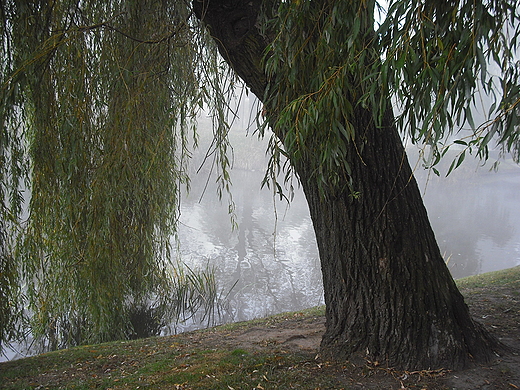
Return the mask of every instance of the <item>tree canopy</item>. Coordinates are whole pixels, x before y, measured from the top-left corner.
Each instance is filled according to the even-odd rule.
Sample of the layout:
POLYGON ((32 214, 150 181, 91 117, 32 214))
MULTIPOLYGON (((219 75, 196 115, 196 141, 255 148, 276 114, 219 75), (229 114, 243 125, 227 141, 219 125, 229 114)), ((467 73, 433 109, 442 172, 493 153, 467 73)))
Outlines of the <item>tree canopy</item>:
POLYGON ((390 1, 387 9, 382 9, 377 2, 358 3, 346 1, 298 2, 274 2, 273 9, 267 9, 269 22, 264 22, 264 31, 277 31, 265 60, 265 71, 269 80, 267 94, 274 94, 268 103, 277 119, 273 130, 283 132, 286 141, 283 147, 288 154, 294 146, 293 158, 302 153, 321 153, 315 158, 317 175, 346 183, 345 179, 337 177, 342 169, 350 171, 343 158, 346 145, 358 135, 351 117, 357 105, 370 109, 379 125, 388 109, 394 109, 397 125, 403 137, 432 148, 430 153, 426 153, 428 166, 434 166, 454 142, 463 148, 452 168, 462 162, 466 153, 470 151, 486 160, 489 148, 498 146, 519 161, 520 86, 519 73, 519 51, 520 17, 517 1, 440 2, 430 1, 390 1), (474 112, 483 111, 484 123, 473 120, 474 112), (318 31, 318 38, 312 41, 309 37, 313 31, 318 31), (317 126, 328 130, 317 134, 317 126))
MULTIPOLYGON (((396 125, 402 136, 432 149, 426 164, 434 166, 453 142, 462 148, 452 167, 458 166, 470 151, 485 159, 494 143, 519 160, 520 91, 518 53, 520 13, 517 1, 393 1, 383 10, 376 1, 277 1, 166 1, 162 0, 76 1, 30 1, 2 0, 0 11, 4 22, 1 27, 0 168, 2 214, 0 264, 0 341, 10 337, 23 306, 27 306, 33 331, 57 345, 56 327, 62 329, 61 339, 99 341, 126 337, 131 331, 130 306, 170 296, 175 277, 170 271, 171 243, 177 220, 181 186, 190 184, 186 172, 191 146, 197 144, 196 117, 203 107, 213 118, 215 140, 208 155, 214 158, 220 197, 230 188, 231 149, 227 138, 230 101, 236 81, 226 60, 264 104, 261 128, 272 128, 270 178, 285 168, 287 181, 294 169, 300 178, 316 183, 322 201, 348 197, 343 209, 359 197, 370 197, 377 181, 397 184, 397 177, 374 171, 374 182, 364 188, 362 167, 354 164, 371 165, 364 155, 383 154, 384 144, 366 153, 378 136, 381 142, 396 125), (487 118, 482 124, 474 121, 473 109, 489 98, 493 103, 485 109, 487 118), (218 36, 218 20, 230 30, 214 41, 209 35, 218 36)), ((393 185, 375 214, 379 218, 392 197, 393 185)), ((354 276, 338 258, 342 268, 335 272, 346 280, 354 276)), ((392 247, 399 248, 404 238, 392 236, 392 247)), ((386 269, 386 257, 379 256, 379 268, 386 269)), ((275 189, 283 194, 283 186, 275 181, 275 189)), ((320 208, 315 206, 315 229, 320 208)), ((307 187, 307 198, 315 189, 307 187)), ((338 243, 328 236, 331 245, 338 243)))

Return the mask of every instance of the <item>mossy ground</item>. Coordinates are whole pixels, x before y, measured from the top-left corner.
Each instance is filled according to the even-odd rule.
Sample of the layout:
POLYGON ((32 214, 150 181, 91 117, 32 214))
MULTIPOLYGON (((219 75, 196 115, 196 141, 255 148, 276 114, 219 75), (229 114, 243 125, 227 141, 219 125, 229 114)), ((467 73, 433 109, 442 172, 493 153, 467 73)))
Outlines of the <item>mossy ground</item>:
MULTIPOLYGON (((476 366, 456 373, 445 370, 407 372, 386 367, 329 362, 321 359, 318 353, 319 342, 324 328, 324 307, 293 313, 287 313, 247 322, 225 325, 209 329, 172 336, 84 346, 0 364, 0 389, 238 389, 413 389, 520 389, 520 357, 515 352, 499 357, 487 366, 476 366)), ((457 282, 474 316, 504 342, 514 347, 520 348, 520 266, 511 269, 462 279, 457 282)))

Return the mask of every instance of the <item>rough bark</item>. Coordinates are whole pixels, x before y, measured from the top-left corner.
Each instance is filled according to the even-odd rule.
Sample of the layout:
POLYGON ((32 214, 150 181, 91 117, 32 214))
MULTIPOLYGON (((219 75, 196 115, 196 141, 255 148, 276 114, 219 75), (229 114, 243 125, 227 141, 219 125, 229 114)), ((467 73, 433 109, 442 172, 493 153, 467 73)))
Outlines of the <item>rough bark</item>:
MULTIPOLYGON (((346 157, 352 170, 353 186, 361 195, 355 199, 348 191, 342 193, 332 192, 325 200, 310 172, 311 162, 303 160, 295 161, 295 169, 301 181, 309 206, 318 244, 322 269, 326 307, 326 329, 321 346, 322 354, 341 359, 362 358, 408 369, 444 368, 460 368, 472 361, 488 361, 497 342, 473 319, 441 256, 418 188, 390 112, 385 117, 386 127, 378 128, 373 124, 371 113, 359 108, 355 114, 357 141, 364 140, 363 147, 352 142, 346 157)), ((256 19, 262 0, 194 1, 194 11, 209 27, 224 58, 257 96, 263 101, 267 81, 261 65, 268 39, 260 34, 256 19)), ((283 141, 284 134, 276 134, 283 141)))
POLYGON ((399 136, 394 127, 378 129, 371 122, 371 114, 359 112, 356 129, 364 129, 367 142, 359 156, 354 145, 349 153, 356 189, 361 195, 354 200, 347 193, 322 202, 315 184, 305 178, 309 177, 304 166, 297 167, 308 202, 316 234, 322 267, 326 306, 326 330, 321 345, 323 353, 338 358, 350 359, 355 355, 371 360, 411 369, 437 368, 441 367, 462 368, 473 358, 478 361, 489 361, 495 342, 480 325, 472 320, 469 311, 446 266, 437 245, 418 187, 414 179, 399 136))

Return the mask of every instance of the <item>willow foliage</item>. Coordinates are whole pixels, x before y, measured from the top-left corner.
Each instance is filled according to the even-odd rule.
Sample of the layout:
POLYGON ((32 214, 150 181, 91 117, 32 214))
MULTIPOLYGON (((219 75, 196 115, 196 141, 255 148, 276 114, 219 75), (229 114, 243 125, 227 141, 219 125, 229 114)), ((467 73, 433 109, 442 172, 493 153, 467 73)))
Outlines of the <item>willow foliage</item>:
MULTIPOLYGON (((374 38, 373 29, 374 23, 373 12, 374 2, 360 2, 359 7, 348 1, 300 1, 296 2, 279 2, 274 9, 266 10, 266 29, 277 31, 276 37, 270 46, 265 65, 269 83, 266 95, 271 97, 266 105, 275 118, 274 132, 282 139, 285 152, 294 165, 302 159, 310 162, 312 175, 316 178, 323 193, 336 186, 348 186, 353 194, 350 167, 345 156, 347 152, 347 144, 358 137, 355 128, 354 107, 360 102, 366 88, 366 78, 377 55, 373 42, 374 38)), ((273 144, 274 157, 278 146, 273 144)))
POLYGON ((285 153, 294 165, 304 158, 312 165, 311 171, 325 194, 330 187, 348 186, 352 195, 356 195, 346 154, 347 146, 354 140, 361 149, 364 142, 356 122, 356 113, 359 109, 370 111, 376 124, 382 125, 384 117, 393 111, 397 125, 404 136, 414 142, 430 145, 433 152, 429 165, 435 165, 454 139, 465 148, 453 166, 462 162, 466 149, 486 158, 488 147, 495 142, 519 159, 520 90, 519 61, 520 8, 517 1, 391 1, 385 10, 375 1, 341 1, 324 0, 320 1, 264 1, 263 21, 264 33, 273 38, 265 57, 265 68, 268 79, 266 107, 273 116, 269 122, 284 146, 272 142, 273 157, 270 170, 279 169, 277 154, 285 153), (484 123, 476 123, 471 112, 482 107, 485 99, 496 102, 485 107, 487 118, 484 123))
POLYGON ((415 141, 422 141, 431 146, 433 151, 431 164, 435 164, 446 150, 451 136, 455 134, 456 142, 464 147, 456 164, 461 164, 465 151, 476 152, 482 159, 487 159, 489 147, 500 146, 503 150, 512 154, 516 161, 520 161, 520 7, 517 1, 480 0, 472 2, 456 1, 439 2, 433 1, 394 1, 390 4, 387 17, 378 30, 379 44, 384 60, 379 72, 380 87, 399 104, 398 125, 415 141), (480 123, 473 118, 473 111, 480 111, 484 120, 480 123))
MULTIPOLYGON (((213 113, 222 115, 226 94, 222 90, 225 76, 213 77, 220 65, 209 41, 193 22, 187 3, 155 0, 87 1, 24 1, 2 1, 4 25, 2 33, 2 149, 4 157, 1 168, 4 209, 16 215, 21 209, 19 190, 23 188, 22 179, 26 177, 30 194, 29 215, 20 234, 17 255, 21 277, 16 281, 24 286, 34 334, 46 338, 51 348, 81 343, 125 338, 132 334, 131 311, 151 302, 167 313, 175 298, 170 246, 179 214, 179 191, 188 181, 186 170, 190 144, 197 144, 194 128, 197 111, 207 100, 213 113), (203 88, 208 79, 214 84, 208 89, 203 88)), ((215 132, 222 138, 214 150, 223 173, 228 167, 225 120, 215 132)), ((2 292, 15 292, 13 278, 2 283, 2 292)), ((2 329, 9 329, 2 307, 2 329)), ((203 302, 189 306, 194 310, 208 302, 203 302)), ((226 186, 226 175, 221 175, 221 185, 226 186)))
POLYGON ((0 11, 0 16, 4 22, 0 26, 0 34, 3 39, 0 58, 0 72, 2 79, 2 88, 0 96, 0 251, 0 343, 18 335, 15 331, 19 324, 20 312, 22 308, 20 300, 19 271, 18 263, 12 255, 13 249, 12 231, 16 231, 17 217, 22 212, 23 196, 20 191, 23 186, 27 171, 27 165, 24 158, 25 142, 23 135, 24 131, 19 108, 21 100, 21 93, 20 88, 12 85, 8 81, 7 75, 11 74, 15 64, 12 39, 13 35, 7 23, 7 11, 6 6, 2 1, 0 11))

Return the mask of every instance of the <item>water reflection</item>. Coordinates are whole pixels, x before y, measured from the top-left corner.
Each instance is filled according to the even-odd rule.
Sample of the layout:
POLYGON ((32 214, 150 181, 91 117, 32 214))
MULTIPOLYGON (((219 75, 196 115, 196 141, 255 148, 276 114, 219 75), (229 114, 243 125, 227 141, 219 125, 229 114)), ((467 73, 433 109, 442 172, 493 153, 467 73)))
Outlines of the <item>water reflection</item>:
MULTIPOLYGON (((225 290, 235 286, 230 293, 230 311, 223 321, 241 321, 280 312, 309 307, 323 303, 321 275, 315 238, 303 193, 297 188, 294 201, 287 210, 285 203, 275 202, 269 190, 259 190, 263 174, 261 167, 256 171, 249 169, 237 169, 232 171, 233 193, 237 209, 238 230, 232 232, 226 203, 222 204, 216 199, 212 188, 199 204, 199 197, 206 183, 206 177, 194 179, 192 192, 183 202, 180 236, 183 259, 193 266, 208 261, 216 266, 221 288, 225 290)), ((441 251, 453 276, 457 278, 520 265, 520 168, 512 162, 503 162, 498 173, 489 171, 486 167, 477 169, 478 163, 467 162, 447 178, 428 175, 428 171, 417 169, 416 174, 441 251)), ((451 160, 447 159, 439 169, 445 173, 451 160)), ((415 158, 413 150, 408 153, 413 163, 415 158)))
MULTIPOLYGON (((520 264, 520 255, 519 250, 520 234, 520 167, 511 161, 503 161, 498 172, 490 171, 488 167, 479 167, 478 162, 469 161, 451 173, 448 178, 433 176, 427 177, 427 171, 416 170, 416 177, 424 192, 424 199, 438 243, 452 274, 456 278, 512 267, 520 264)), ((451 160, 447 158, 440 167, 441 171, 446 171, 451 160)))
MULTIPOLYGON (((267 190, 260 191, 260 185, 263 175, 262 171, 233 170, 233 179, 239 192, 234 191, 238 228, 231 232, 230 217, 227 212, 227 205, 221 203, 213 196, 204 197, 201 203, 188 196, 183 204, 179 235, 182 258, 191 265, 201 265, 208 260, 216 267, 217 277, 224 292, 233 287, 229 295, 230 309, 223 321, 240 321, 286 311, 296 310, 322 304, 323 297, 318 254, 308 210, 302 194, 298 194, 295 202, 288 210, 286 204, 275 201, 267 190)), ((191 192, 197 194, 195 188, 191 192)), ((194 188, 199 186, 194 182, 194 188)))

